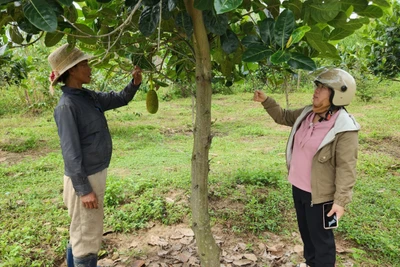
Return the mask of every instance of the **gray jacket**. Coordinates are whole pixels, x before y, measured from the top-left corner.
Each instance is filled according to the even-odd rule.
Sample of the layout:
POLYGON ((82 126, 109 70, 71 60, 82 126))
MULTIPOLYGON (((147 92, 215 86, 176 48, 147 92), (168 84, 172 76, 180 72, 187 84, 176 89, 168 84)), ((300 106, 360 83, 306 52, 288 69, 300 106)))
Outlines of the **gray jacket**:
POLYGON ((87 177, 108 167, 112 156, 112 142, 104 112, 108 110, 117 108, 128 104, 133 98, 140 86, 133 85, 133 79, 120 93, 112 92, 97 92, 86 89, 79 89, 62 86, 63 93, 54 112, 54 118, 57 125, 64 162, 64 171, 65 175, 70 177, 74 188, 77 195, 81 196, 92 192, 92 188, 87 177))

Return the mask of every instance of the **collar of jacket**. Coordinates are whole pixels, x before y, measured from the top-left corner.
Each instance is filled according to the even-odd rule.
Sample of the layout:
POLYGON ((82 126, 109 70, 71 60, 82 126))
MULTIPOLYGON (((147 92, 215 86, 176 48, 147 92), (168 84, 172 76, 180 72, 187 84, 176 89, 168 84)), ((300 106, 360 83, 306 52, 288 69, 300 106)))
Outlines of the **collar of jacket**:
MULTIPOLYGON (((360 131, 360 125, 356 122, 355 118, 344 109, 339 109, 339 114, 332 129, 329 131, 322 141, 318 149, 318 150, 324 146, 329 143, 334 139, 336 134, 346 131, 360 131)), ((312 105, 305 107, 301 114, 296 120, 293 126, 290 134, 288 140, 286 150, 286 159, 287 167, 289 168, 291 157, 291 152, 293 144, 294 136, 300 124, 311 111, 312 113, 312 105)))
POLYGON ((61 88, 63 92, 64 93, 78 95, 90 95, 90 90, 89 90, 85 88, 80 89, 76 88, 74 88, 66 86, 62 86, 61 88))

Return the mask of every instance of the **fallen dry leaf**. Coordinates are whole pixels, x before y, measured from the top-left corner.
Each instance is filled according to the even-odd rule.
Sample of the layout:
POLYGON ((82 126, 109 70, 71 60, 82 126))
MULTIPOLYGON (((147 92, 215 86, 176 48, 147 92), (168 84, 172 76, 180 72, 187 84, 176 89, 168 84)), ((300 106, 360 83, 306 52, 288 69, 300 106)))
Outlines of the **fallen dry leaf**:
POLYGON ((232 263, 236 266, 243 266, 248 265, 252 263, 253 263, 253 261, 246 259, 243 259, 235 261, 232 263))
POLYGON ((177 257, 177 260, 178 258, 181 262, 186 263, 190 258, 192 256, 191 253, 185 252, 180 253, 177 257))
POLYGON ((158 236, 151 236, 149 241, 148 244, 154 246, 167 246, 169 243, 164 239, 158 236))
POLYGON ((193 241, 193 237, 185 237, 181 239, 180 242, 182 244, 187 245, 191 243, 193 241))
POLYGON ((169 251, 165 250, 159 250, 158 252, 157 250, 157 255, 161 257, 163 257, 169 253, 169 251))
POLYGON ((194 235, 194 233, 192 229, 188 228, 182 228, 178 229, 179 232, 184 235, 188 237, 193 237, 194 235))
POLYGON ((141 260, 137 260, 133 262, 132 267, 140 267, 144 266, 145 262, 146 261, 141 260))
POLYGON ((250 260, 254 262, 257 262, 257 258, 255 254, 244 254, 244 256, 245 258, 250 260))

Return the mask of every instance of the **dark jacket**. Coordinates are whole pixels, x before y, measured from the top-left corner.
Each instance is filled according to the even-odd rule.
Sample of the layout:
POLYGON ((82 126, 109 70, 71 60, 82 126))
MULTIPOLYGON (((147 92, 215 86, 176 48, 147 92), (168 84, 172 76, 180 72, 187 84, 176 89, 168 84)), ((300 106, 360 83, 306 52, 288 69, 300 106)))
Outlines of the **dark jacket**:
POLYGON ((86 89, 79 89, 62 86, 63 93, 54 112, 54 116, 58 129, 64 163, 64 169, 65 175, 70 177, 74 188, 77 195, 81 196, 92 192, 91 186, 88 180, 88 176, 96 173, 108 167, 112 156, 112 142, 104 112, 108 110, 117 108, 128 104, 133 98, 140 86, 133 85, 133 79, 120 93, 112 92, 97 92, 86 89))

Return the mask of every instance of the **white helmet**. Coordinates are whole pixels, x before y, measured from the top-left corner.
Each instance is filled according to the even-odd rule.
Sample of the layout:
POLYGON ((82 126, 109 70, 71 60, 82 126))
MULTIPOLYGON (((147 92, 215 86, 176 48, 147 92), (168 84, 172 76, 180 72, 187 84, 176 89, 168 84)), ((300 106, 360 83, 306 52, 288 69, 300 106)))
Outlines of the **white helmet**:
POLYGON ((349 105, 351 101, 355 95, 356 89, 356 84, 355 80, 352 75, 345 71, 341 69, 335 68, 330 69, 326 69, 317 76, 314 82, 316 83, 320 83, 332 89, 333 93, 330 98, 331 102, 334 106, 344 106, 349 105))

